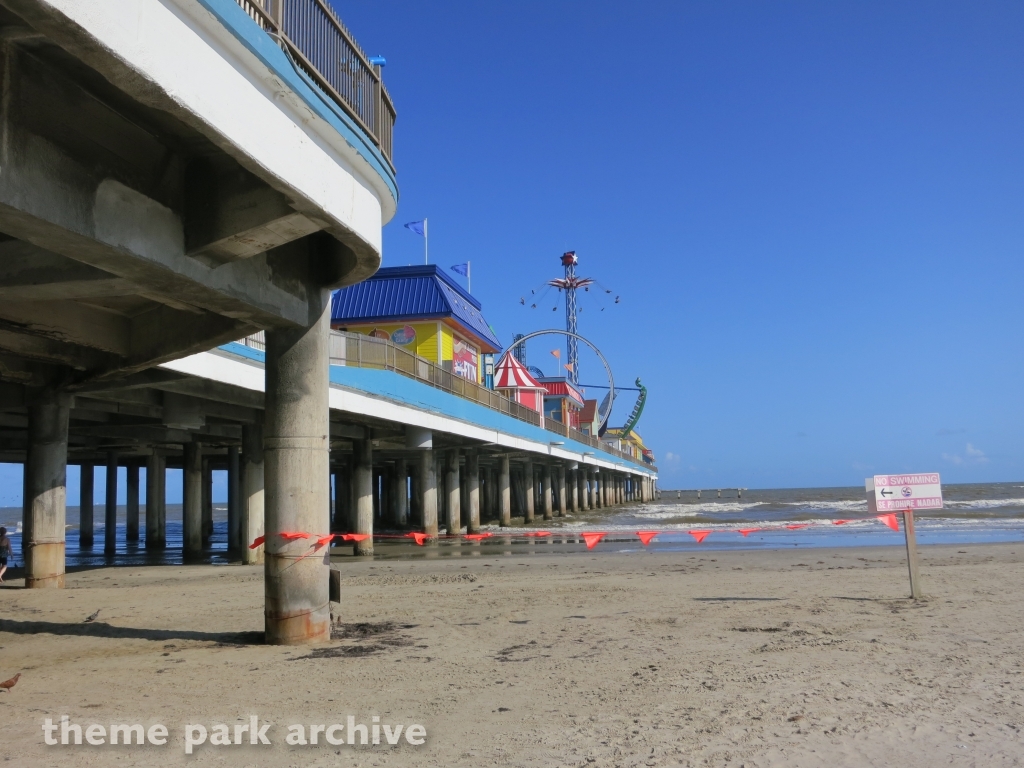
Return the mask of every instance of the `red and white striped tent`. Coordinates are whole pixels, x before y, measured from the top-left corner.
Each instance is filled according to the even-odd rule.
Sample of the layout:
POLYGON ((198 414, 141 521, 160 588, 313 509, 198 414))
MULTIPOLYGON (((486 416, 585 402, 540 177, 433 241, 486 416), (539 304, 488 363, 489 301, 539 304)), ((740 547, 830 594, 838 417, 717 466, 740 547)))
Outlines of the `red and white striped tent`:
POLYGON ((494 376, 494 389, 505 392, 511 400, 543 414, 544 395, 546 391, 545 387, 536 380, 516 357, 509 352, 505 352, 496 365, 494 376))

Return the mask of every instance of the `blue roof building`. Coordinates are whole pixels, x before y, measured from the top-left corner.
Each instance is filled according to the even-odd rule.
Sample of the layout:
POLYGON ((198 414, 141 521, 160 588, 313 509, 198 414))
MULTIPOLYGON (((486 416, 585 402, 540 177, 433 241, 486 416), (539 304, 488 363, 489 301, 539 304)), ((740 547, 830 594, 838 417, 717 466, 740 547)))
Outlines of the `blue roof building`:
POLYGON ((480 303, 436 265, 382 268, 372 277, 360 283, 336 291, 332 298, 331 328, 385 338, 478 383, 482 377, 480 355, 498 352, 503 348, 482 314, 480 303))

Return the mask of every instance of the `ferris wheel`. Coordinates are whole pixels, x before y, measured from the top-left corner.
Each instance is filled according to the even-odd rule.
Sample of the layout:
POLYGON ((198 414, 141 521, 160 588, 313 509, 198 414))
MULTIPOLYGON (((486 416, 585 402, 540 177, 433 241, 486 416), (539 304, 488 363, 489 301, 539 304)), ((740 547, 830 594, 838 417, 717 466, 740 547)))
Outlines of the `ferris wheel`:
POLYGON ((598 419, 599 431, 603 433, 611 414, 615 398, 615 390, 614 379, 611 367, 604 355, 597 346, 583 336, 567 330, 559 329, 547 329, 529 333, 518 338, 506 349, 506 354, 512 354, 514 349, 531 339, 544 335, 556 334, 565 336, 573 342, 573 349, 576 342, 582 342, 593 350, 603 365, 607 375, 609 392, 598 413, 598 419))

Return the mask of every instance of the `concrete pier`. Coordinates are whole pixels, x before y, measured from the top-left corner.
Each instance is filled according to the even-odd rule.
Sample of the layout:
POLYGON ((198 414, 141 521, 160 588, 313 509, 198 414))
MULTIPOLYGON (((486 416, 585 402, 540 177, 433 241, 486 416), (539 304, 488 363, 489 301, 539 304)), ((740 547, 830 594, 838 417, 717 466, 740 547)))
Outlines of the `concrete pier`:
POLYGON ((65 562, 66 471, 69 419, 71 399, 59 392, 48 390, 37 394, 28 407, 28 441, 24 471, 24 487, 22 533, 26 588, 60 588, 64 586, 65 562))
POLYGON ((246 564, 258 564, 264 562, 264 544, 252 550, 248 547, 258 538, 264 535, 264 473, 263 428, 261 424, 244 424, 242 430, 242 439, 240 509, 241 522, 240 526, 242 534, 241 549, 242 561, 246 564))
POLYGON ((372 442, 368 439, 353 440, 354 460, 352 474, 353 497, 355 516, 354 533, 364 534, 370 537, 355 544, 355 555, 371 555, 373 551, 373 529, 374 511, 372 442))
POLYGON ((437 488, 434 451, 430 449, 423 449, 418 462, 419 479, 418 486, 420 498, 421 521, 423 532, 435 537, 438 533, 437 488))
POLYGON ((199 443, 191 442, 183 445, 183 499, 182 550, 184 559, 199 559, 202 555, 202 448, 199 443))
POLYGON ((117 509, 117 476, 118 466, 116 453, 112 451, 107 453, 105 482, 104 553, 108 556, 116 555, 117 509))
POLYGON ((524 521, 528 524, 533 522, 535 518, 535 509, 536 481, 534 471, 534 465, 532 460, 527 459, 524 463, 524 492, 525 512, 524 521))
POLYGON ((467 532, 473 534, 478 533, 480 528, 480 519, 481 501, 479 453, 475 450, 469 450, 466 454, 466 464, 468 499, 468 507, 467 532))
POLYGON ((165 476, 165 457, 155 450, 148 458, 147 465, 147 473, 145 546, 147 550, 157 550, 165 548, 166 544, 165 476))
POLYGON ((80 549, 91 549, 94 544, 94 482, 95 478, 94 465, 90 463, 81 463, 80 468, 79 536, 79 543, 80 549))
POLYGON ((448 535, 458 535, 461 530, 461 510, 462 504, 460 479, 460 455, 458 449, 451 449, 447 455, 446 490, 446 506, 448 515, 447 530, 448 535))
POLYGON ((579 498, 579 486, 578 479, 579 469, 570 469, 568 474, 570 509, 574 515, 580 511, 579 498))
POLYGON ((502 454, 499 460, 498 481, 497 487, 499 499, 499 524, 504 527, 511 526, 511 495, 510 472, 510 460, 507 454, 502 454))
POLYGON ((553 520, 553 496, 551 467, 546 464, 542 468, 542 494, 543 520, 553 520))
MULTIPOLYGON (((312 555, 310 540, 287 541, 277 534, 287 531, 306 532, 315 536, 324 535, 330 527, 327 480, 329 471, 329 411, 328 392, 329 370, 328 340, 329 328, 329 291, 320 290, 319 318, 308 328, 267 330, 266 335, 266 367, 264 439, 265 475, 265 623, 267 644, 294 644, 327 641, 330 636, 328 547, 312 555)), ((372 534, 372 517, 365 521, 372 534)), ((364 452, 368 456, 371 448, 368 442, 364 452)), ((372 549, 372 537, 365 542, 372 549)))
POLYGON ((555 476, 557 487, 557 493, 556 497, 557 503, 557 512, 560 517, 564 517, 567 513, 567 499, 566 476, 566 471, 563 465, 556 466, 555 476))
POLYGON ((132 462, 127 465, 126 470, 126 542, 139 542, 140 511, 140 467, 138 463, 132 462))
POLYGON ((213 532, 213 472, 212 461, 210 457, 204 456, 202 462, 202 523, 201 527, 202 533, 202 545, 205 550, 209 546, 213 532))
MULTIPOLYGON (((238 446, 232 445, 228 447, 227 464, 227 524, 228 552, 236 556, 244 545, 242 539, 240 491, 240 459, 238 446)), ((213 531, 212 508, 211 503, 211 515, 209 523, 210 536, 213 531)))
POLYGON ((399 527, 405 527, 409 520, 409 473, 407 459, 400 458, 395 461, 395 476, 393 496, 394 502, 394 524, 399 527))

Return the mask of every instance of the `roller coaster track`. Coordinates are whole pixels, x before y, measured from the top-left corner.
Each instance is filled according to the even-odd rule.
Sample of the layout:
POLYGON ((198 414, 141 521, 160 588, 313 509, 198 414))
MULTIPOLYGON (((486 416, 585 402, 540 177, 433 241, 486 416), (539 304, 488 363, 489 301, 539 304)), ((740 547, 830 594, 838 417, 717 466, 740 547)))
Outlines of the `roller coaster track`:
POLYGON ((635 383, 639 391, 639 395, 632 411, 623 428, 622 437, 627 437, 637 424, 642 414, 646 402, 647 394, 647 388, 643 386, 638 376, 635 383))

